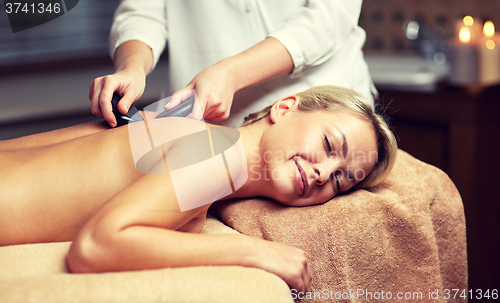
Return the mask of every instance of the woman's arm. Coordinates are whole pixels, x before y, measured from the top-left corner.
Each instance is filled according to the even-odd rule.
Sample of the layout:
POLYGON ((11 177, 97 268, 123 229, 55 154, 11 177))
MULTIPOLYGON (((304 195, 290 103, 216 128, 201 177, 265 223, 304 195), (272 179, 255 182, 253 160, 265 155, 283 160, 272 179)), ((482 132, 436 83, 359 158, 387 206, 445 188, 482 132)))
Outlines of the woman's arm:
MULTIPOLYGON (((201 217, 204 222, 208 205, 182 212, 180 210, 169 173, 162 175, 147 174, 112 198, 85 226, 72 244, 67 257, 68 265, 71 271, 77 273, 133 270, 206 265, 233 265, 257 267, 276 274, 286 281, 291 287, 303 291, 309 287, 310 275, 304 253, 299 249, 282 244, 240 235, 204 235, 178 231, 189 222, 201 217)), ((161 160, 158 165, 164 165, 161 160)))

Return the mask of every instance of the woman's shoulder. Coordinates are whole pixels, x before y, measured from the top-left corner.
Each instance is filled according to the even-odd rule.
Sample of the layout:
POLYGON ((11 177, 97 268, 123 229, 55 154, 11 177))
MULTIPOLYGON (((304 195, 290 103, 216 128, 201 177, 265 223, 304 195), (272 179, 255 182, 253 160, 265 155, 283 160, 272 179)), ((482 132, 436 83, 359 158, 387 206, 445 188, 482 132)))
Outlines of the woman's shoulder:
POLYGON ((199 133, 206 130, 205 122, 184 118, 170 118, 154 119, 158 113, 152 113, 146 112, 144 116, 144 120, 128 124, 127 126, 130 146, 134 162, 137 166, 140 160, 148 165, 142 165, 149 170, 151 163, 155 163, 161 158, 163 153, 167 152, 183 138, 190 138, 194 134, 199 133))
POLYGON ((172 143, 170 152, 166 157, 168 166, 170 171, 183 168, 190 166, 195 166, 199 167, 198 172, 205 171, 222 171, 225 176, 226 172, 230 174, 234 189, 238 189, 246 182, 248 174, 247 169, 245 151, 240 133, 237 129, 228 127, 210 124, 191 120, 193 121, 182 121, 184 127, 191 130, 191 132, 182 136, 178 136, 172 143))
POLYGON ((187 118, 179 117, 167 117, 169 118, 151 119, 147 119, 146 121, 149 132, 156 146, 170 142, 176 139, 181 138, 197 133, 201 132, 206 131, 207 127, 205 122, 187 118))
MULTIPOLYGON (((232 128, 215 126, 207 123, 202 130, 175 139, 165 156, 168 169, 181 209, 189 209, 201 206, 226 197, 242 186, 247 181, 246 160, 241 136, 238 130, 232 128)), ((192 123, 197 127, 198 123, 192 123)))
MULTIPOLYGON (((240 133, 237 129, 221 126, 211 124, 189 119, 182 119, 179 123, 164 125, 168 129, 172 129, 172 133, 157 141, 166 141, 167 136, 170 140, 170 144, 166 148, 174 148, 181 151, 182 157, 178 157, 186 160, 182 161, 178 160, 178 163, 189 161, 202 161, 211 158, 222 158, 227 166, 234 166, 234 168, 241 166, 239 162, 235 163, 237 159, 245 159, 243 145, 240 133)), ((189 163, 182 163, 183 167, 189 163)))
POLYGON ((164 157, 169 172, 173 180, 190 180, 193 184, 199 179, 199 184, 194 188, 206 188, 207 192, 214 189, 214 201, 239 188, 246 182, 248 176, 247 169, 245 151, 240 133, 237 129, 215 125, 187 118, 169 118, 155 119, 146 117, 145 121, 137 122, 129 125, 129 136, 135 163, 147 168, 164 157), (227 183, 233 183, 232 186, 223 186, 227 183), (231 177, 228 181, 228 172, 231 177), (225 182, 220 178, 226 178, 225 182))

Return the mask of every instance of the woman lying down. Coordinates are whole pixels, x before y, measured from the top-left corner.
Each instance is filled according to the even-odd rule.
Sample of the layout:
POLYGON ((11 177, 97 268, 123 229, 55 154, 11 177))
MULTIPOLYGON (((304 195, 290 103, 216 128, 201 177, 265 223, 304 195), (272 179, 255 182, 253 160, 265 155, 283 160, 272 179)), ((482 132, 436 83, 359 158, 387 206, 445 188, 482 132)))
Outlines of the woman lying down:
POLYGON ((381 182, 392 168, 397 150, 395 139, 382 118, 363 102, 363 97, 348 89, 331 86, 320 86, 282 99, 260 112, 249 116, 237 131, 186 118, 146 119, 146 123, 134 123, 111 130, 102 123, 92 123, 0 142, 0 162, 2 169, 0 177, 0 245, 63 241, 73 241, 67 256, 68 269, 75 273, 120 271, 206 265, 235 265, 261 268, 282 278, 291 288, 303 291, 309 289, 311 275, 304 253, 299 249, 279 243, 238 235, 219 235, 199 234, 204 225, 208 209, 214 200, 260 196, 270 198, 288 206, 308 206, 323 203, 338 195, 353 189, 371 187, 381 182))

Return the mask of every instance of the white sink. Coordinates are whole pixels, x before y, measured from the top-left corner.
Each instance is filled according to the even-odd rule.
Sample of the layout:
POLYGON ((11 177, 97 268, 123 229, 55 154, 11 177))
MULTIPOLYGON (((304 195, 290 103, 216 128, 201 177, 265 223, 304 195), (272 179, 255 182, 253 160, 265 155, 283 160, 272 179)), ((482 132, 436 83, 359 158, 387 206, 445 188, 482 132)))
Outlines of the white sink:
POLYGON ((437 83, 446 78, 449 72, 449 67, 447 64, 437 65, 430 61, 428 61, 421 57, 414 55, 399 55, 377 54, 365 54, 365 59, 368 64, 372 78, 377 88, 382 89, 427 92, 436 92, 438 88, 437 83))

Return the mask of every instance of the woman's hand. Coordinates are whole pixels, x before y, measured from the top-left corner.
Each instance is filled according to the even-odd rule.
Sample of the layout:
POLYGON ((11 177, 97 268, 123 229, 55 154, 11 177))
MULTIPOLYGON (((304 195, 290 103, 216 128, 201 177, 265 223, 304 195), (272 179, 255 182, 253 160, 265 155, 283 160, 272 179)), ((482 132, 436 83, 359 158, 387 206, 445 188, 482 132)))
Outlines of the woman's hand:
POLYGON ((259 241, 255 245, 255 250, 259 252, 255 255, 254 266, 275 274, 284 280, 291 289, 295 289, 299 292, 303 292, 310 291, 311 274, 305 254, 302 250, 282 243, 255 239, 259 241))
POLYGON ((171 98, 169 103, 165 106, 165 110, 173 108, 190 96, 192 89, 196 91, 197 100, 199 106, 195 106, 189 117, 199 120, 203 119, 213 121, 220 121, 228 118, 236 89, 233 76, 227 62, 223 60, 205 69, 195 76, 191 82, 184 88, 174 93, 171 98))
POLYGON ((116 119, 112 111, 111 99, 115 91, 123 97, 118 104, 118 109, 122 114, 126 114, 131 105, 142 96, 145 88, 145 82, 146 76, 143 69, 139 68, 129 68, 117 72, 114 74, 104 76, 96 78, 90 86, 89 89, 89 98, 91 101, 91 112, 96 115, 105 119, 112 127, 116 126, 116 119))

